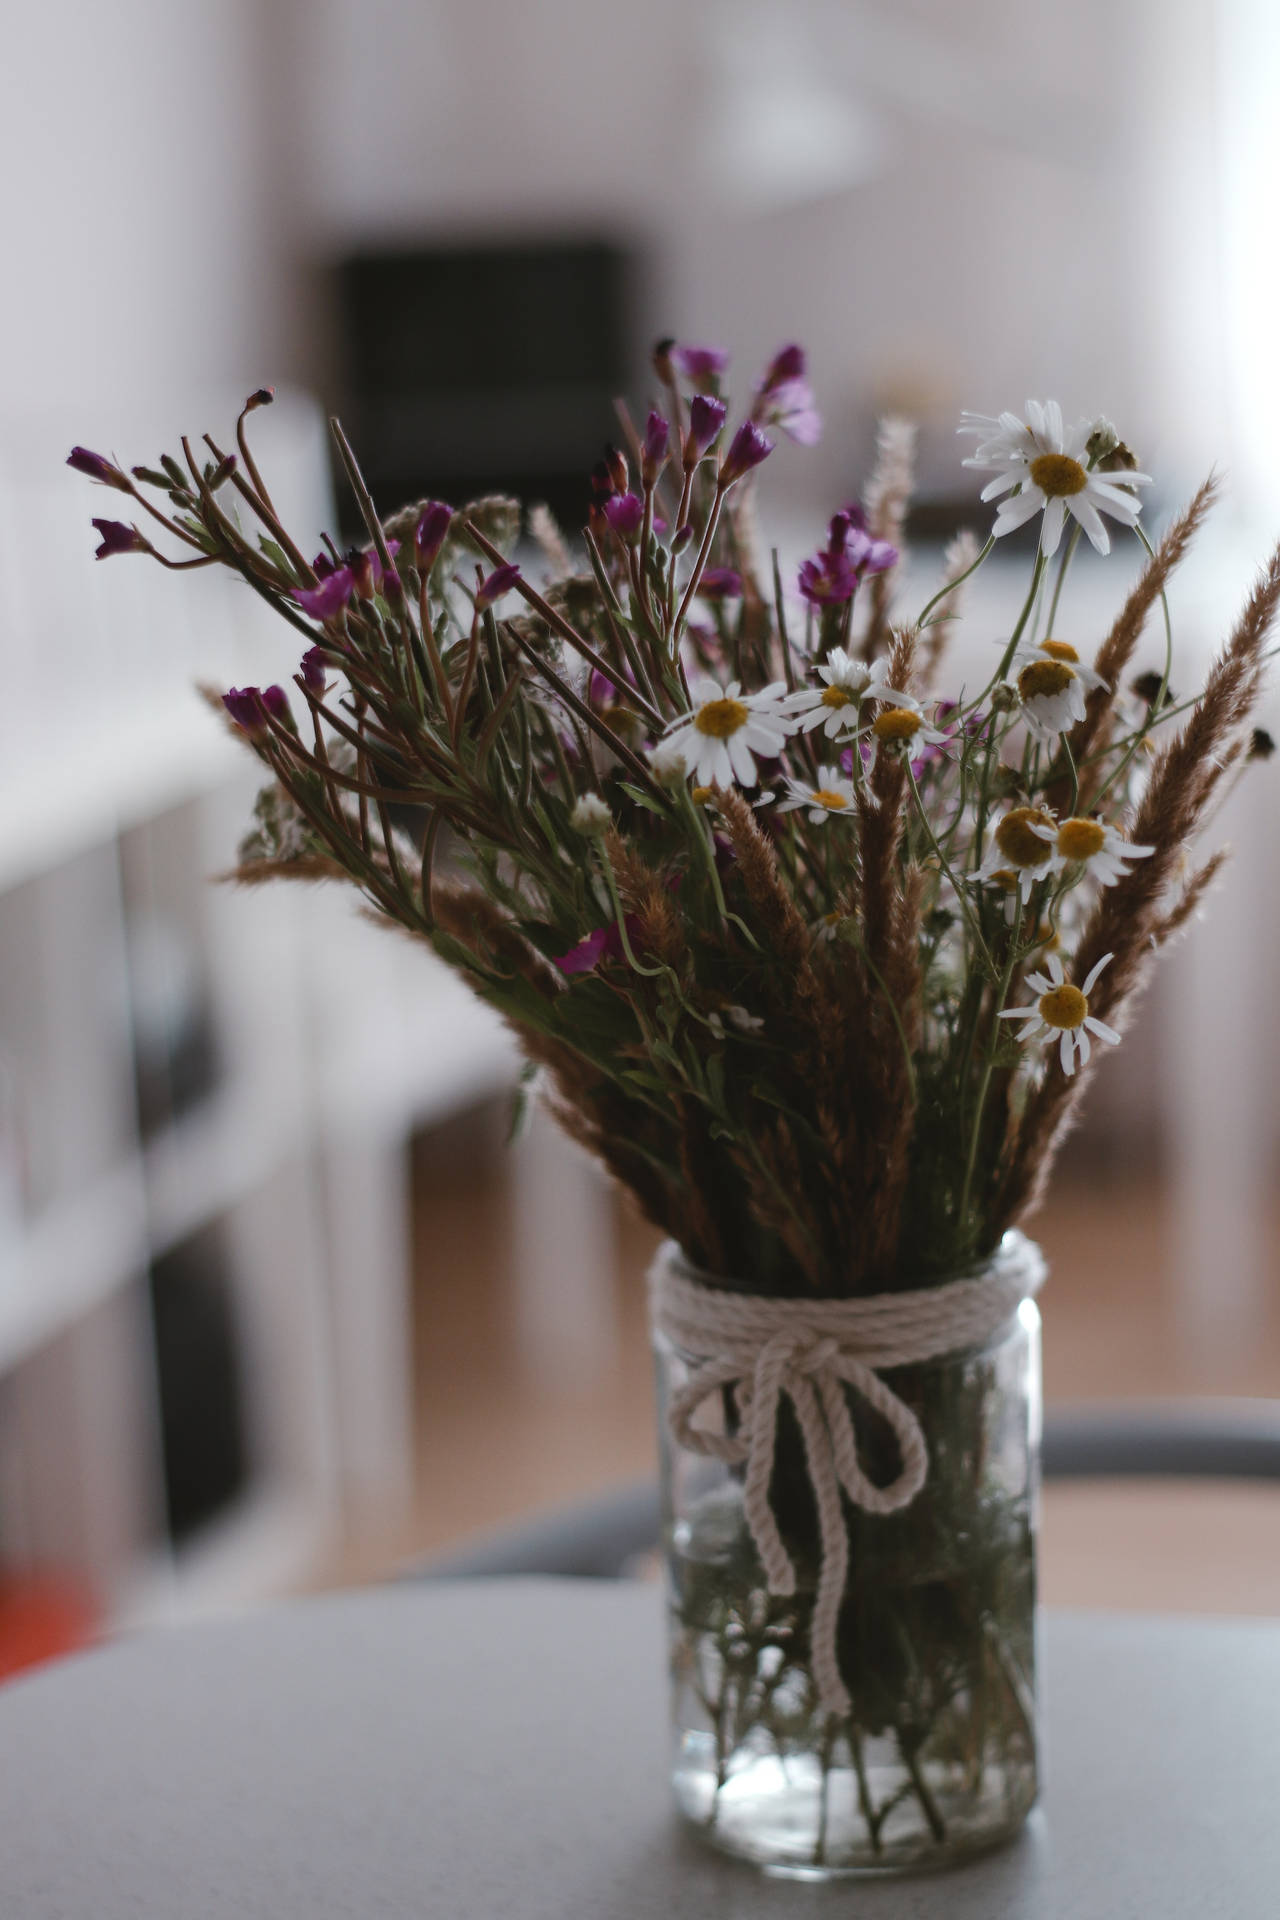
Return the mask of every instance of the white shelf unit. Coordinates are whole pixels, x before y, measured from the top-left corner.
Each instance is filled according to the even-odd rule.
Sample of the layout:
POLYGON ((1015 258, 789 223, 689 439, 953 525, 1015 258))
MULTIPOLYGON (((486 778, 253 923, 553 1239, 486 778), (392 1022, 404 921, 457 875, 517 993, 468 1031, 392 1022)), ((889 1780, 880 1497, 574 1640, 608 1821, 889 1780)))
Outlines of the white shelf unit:
MULTIPOLYGON (((364 924, 349 894, 216 886, 248 821, 257 768, 196 695, 193 680, 264 683, 294 671, 297 639, 238 585, 209 574, 178 584, 141 561, 94 566, 89 516, 130 517, 128 503, 66 472, 60 463, 85 424, 42 417, 0 430, 0 665, 9 695, 0 718, 0 1565, 55 1569, 90 1586, 111 1620, 132 1625, 249 1603, 308 1578, 353 1520, 404 1500, 411 1481, 407 1149, 413 1126, 514 1083, 515 1049, 500 1025, 427 952, 364 924), (216 1236, 238 1369, 244 1485, 175 1549, 166 1524, 164 1413, 153 1306, 176 1257, 216 1236), (164 1065, 167 1028, 186 1019, 204 1048, 193 1087, 166 1113, 165 1080, 147 1081, 148 1047, 164 1065)), ((278 502, 295 526, 330 523, 322 421, 310 403, 283 395, 258 431, 278 502)), ((101 438, 143 459, 173 440, 172 426, 113 423, 101 438)), ((222 395, 192 418, 224 419, 235 407, 222 395)))

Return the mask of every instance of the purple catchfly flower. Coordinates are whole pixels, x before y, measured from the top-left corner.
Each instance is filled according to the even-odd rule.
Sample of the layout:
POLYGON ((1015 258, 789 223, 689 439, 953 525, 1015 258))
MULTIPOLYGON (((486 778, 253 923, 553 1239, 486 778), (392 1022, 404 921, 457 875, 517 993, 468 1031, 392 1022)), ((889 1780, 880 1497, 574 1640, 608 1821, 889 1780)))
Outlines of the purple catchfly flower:
POLYGON ((338 570, 338 565, 326 551, 321 551, 315 555, 311 563, 312 569, 321 581, 325 580, 338 570))
POLYGON ((761 394, 770 394, 790 383, 805 379, 807 367, 805 351, 799 344, 791 343, 780 348, 766 370, 759 390, 761 394))
POLYGON ((717 398, 700 394, 691 400, 689 423, 684 449, 683 462, 686 472, 697 465, 714 444, 723 429, 727 411, 726 403, 717 398))
MULTIPOLYGON (((593 971, 604 960, 622 960, 624 951, 617 922, 610 922, 607 926, 595 929, 566 954, 555 958, 553 963, 563 974, 572 975, 593 971)), ((642 944, 640 919, 635 915, 629 914, 625 916, 626 935, 634 950, 642 944)))
POLYGON ((704 598, 714 600, 738 599, 742 596, 742 578, 736 570, 726 567, 704 569, 697 591, 704 598))
POLYGON ((624 540, 633 541, 639 533, 644 520, 644 500, 632 491, 613 496, 605 502, 603 510, 609 525, 624 540))
POLYGON ((722 491, 733 485, 765 460, 774 449, 775 443, 767 437, 753 421, 747 420, 739 427, 721 464, 718 483, 722 491))
POLYGON ((293 589, 293 597, 303 611, 313 618, 323 622, 333 619, 346 607, 354 590, 354 578, 349 565, 330 569, 315 589, 293 589))
POLYGON ((147 553, 152 551, 150 545, 135 527, 116 521, 94 517, 92 524, 99 534, 101 543, 95 551, 95 558, 99 560, 121 554, 138 552, 147 553))
POLYGON ((262 704, 268 714, 277 721, 296 731, 286 693, 280 685, 272 684, 263 689, 260 696, 262 704))
POLYGON ((821 439, 824 424, 811 388, 806 379, 798 378, 779 385, 761 396, 757 402, 756 416, 766 424, 777 428, 798 445, 813 446, 821 439))
POLYGON ((475 603, 477 611, 482 611, 490 607, 512 589, 521 576, 520 566, 513 564, 505 564, 494 569, 481 583, 476 592, 475 603))
POLYGON ((300 662, 300 674, 306 688, 310 691, 319 695, 324 693, 327 681, 327 660, 324 650, 319 646, 313 646, 304 653, 300 662))
POLYGON ((416 525, 414 536, 415 556, 419 570, 424 576, 430 572, 443 547, 453 515, 453 509, 444 502, 432 501, 427 503, 416 525))
POLYGON ((704 345, 678 345, 671 349, 670 359, 685 379, 704 390, 712 386, 727 369, 730 357, 727 351, 704 345))
POLYGON ((861 528, 851 528, 846 537, 844 552, 860 579, 867 575, 887 571, 897 563, 899 556, 898 549, 887 541, 875 538, 861 528))
POLYGON ((670 429, 668 420, 655 410, 651 410, 647 421, 642 453, 642 478, 645 488, 652 488, 668 458, 670 429))
POLYGON ((223 705, 232 720, 245 731, 251 734, 261 734, 267 730, 264 701, 262 691, 255 687, 236 688, 232 687, 223 697, 223 705))
POLYGON ((65 463, 78 472, 104 485, 127 493, 133 491, 127 477, 111 462, 104 457, 83 447, 75 446, 65 463))
POLYGON ((858 575, 842 551, 826 550, 803 562, 798 573, 798 588, 802 597, 812 605, 821 606, 842 604, 852 599, 858 585, 858 575))

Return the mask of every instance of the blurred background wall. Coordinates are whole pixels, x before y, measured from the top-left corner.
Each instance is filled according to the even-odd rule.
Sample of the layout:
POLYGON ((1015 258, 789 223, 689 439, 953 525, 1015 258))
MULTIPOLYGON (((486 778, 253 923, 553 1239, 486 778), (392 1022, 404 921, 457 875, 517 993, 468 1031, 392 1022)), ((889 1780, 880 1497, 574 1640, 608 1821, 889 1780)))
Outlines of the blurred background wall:
MULTIPOLYGON (((610 1378, 635 1302, 596 1283, 627 1244, 593 1178, 538 1131, 508 1166, 517 1274, 505 1303, 453 1324, 443 1308, 475 1224, 444 1226, 458 1185, 420 1145, 416 1241, 408 1139, 478 1106, 469 1138, 495 1145, 483 1104, 512 1084, 507 1043, 414 954, 387 953, 340 903, 249 900, 193 885, 229 860, 253 783, 189 692, 193 677, 268 679, 291 653, 231 591, 92 565, 88 516, 113 509, 61 466, 73 440, 143 460, 271 382, 283 395, 259 437, 307 539, 333 518, 320 403, 371 408, 353 349, 352 262, 446 256, 482 311, 485 253, 593 250, 617 264, 604 366, 642 400, 649 343, 661 332, 727 344, 746 379, 784 339, 804 340, 829 429, 813 453, 786 447, 766 472, 765 503, 799 541, 862 481, 879 412, 901 409, 921 421, 921 492, 944 507, 965 492, 952 430, 961 406, 994 411, 1038 393, 1114 417, 1157 477, 1157 518, 1216 461, 1231 474, 1230 503, 1186 594, 1186 647, 1202 658, 1239 598, 1279 504, 1274 247, 1280 28, 1266 0, 1081 0, 1067 15, 1046 0, 657 0, 629 7, 552 0, 212 0, 205 7, 53 0, 7 10, 0 77, 6 288, 0 315, 0 925, 6 953, 0 1079, 0 1563, 68 1571, 117 1619, 308 1579, 373 1510, 412 1506, 417 1369, 505 1341, 552 1394, 565 1346, 610 1378), (233 1355, 218 1416, 191 1416, 190 1351, 233 1355), (227 1441, 205 1476, 178 1466, 184 1420, 227 1441), (235 1524, 202 1564, 173 1549, 220 1508, 235 1524), (429 1280, 412 1348, 413 1271, 429 1280)), ((1277 915, 1269 800, 1228 821, 1242 849, 1207 939, 1194 931, 1119 1063, 1103 1074, 1083 1155, 1129 1167, 1163 1155, 1155 1201, 1175 1384, 1187 1352, 1217 1354, 1215 1380, 1248 1380, 1275 1287, 1270 1195, 1277 1121, 1267 963, 1277 915)), ((503 323, 546 361, 550 393, 597 320, 531 277, 503 323)), ((458 351, 438 316, 398 340, 396 366, 443 431, 458 351)), ((558 1428, 546 1479, 510 1491, 507 1504, 583 1480, 582 1453, 558 1428)), ((512 431, 514 385, 465 390, 458 417, 512 431)), ((543 417, 525 393, 527 440, 543 417)))

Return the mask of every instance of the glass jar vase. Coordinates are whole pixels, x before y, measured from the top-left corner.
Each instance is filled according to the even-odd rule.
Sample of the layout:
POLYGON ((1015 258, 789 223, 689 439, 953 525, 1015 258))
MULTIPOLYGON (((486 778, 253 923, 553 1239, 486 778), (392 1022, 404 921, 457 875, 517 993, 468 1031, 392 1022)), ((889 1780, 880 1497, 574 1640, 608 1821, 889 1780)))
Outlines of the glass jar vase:
MULTIPOLYGON (((1035 1565, 1041 1411, 1039 1316, 1032 1296, 1045 1271, 1038 1250, 1019 1234, 1008 1234, 997 1256, 1013 1285, 1010 1312, 982 1344, 879 1372, 880 1382, 914 1415, 928 1452, 923 1484, 899 1510, 880 1514, 839 1495, 847 1562, 834 1628, 834 1651, 847 1708, 824 1706, 815 1678, 823 1537, 811 1466, 813 1446, 786 1394, 778 1397, 767 1496, 776 1532, 794 1571, 794 1592, 771 1592, 748 1515, 747 1463, 714 1453, 721 1437, 731 1444, 744 1402, 740 1388, 722 1384, 698 1407, 697 1426, 711 1433, 710 1452, 673 1438, 668 1409, 703 1361, 655 1329, 673 1721, 673 1786, 679 1812, 719 1848, 776 1872, 811 1878, 935 1867, 997 1843, 1016 1832, 1036 1798, 1035 1565)), ((901 1464, 896 1435, 854 1384, 840 1384, 861 1465, 875 1487, 891 1483, 901 1464)), ((682 1273, 720 1293, 734 1289, 685 1265, 682 1273)))

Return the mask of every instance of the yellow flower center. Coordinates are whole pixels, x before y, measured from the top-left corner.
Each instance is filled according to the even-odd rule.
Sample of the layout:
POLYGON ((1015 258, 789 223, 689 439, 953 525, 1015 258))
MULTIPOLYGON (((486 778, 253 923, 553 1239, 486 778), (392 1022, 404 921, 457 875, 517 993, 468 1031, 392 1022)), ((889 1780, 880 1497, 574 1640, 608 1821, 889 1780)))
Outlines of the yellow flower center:
POLYGON ((1060 694, 1077 677, 1072 668, 1064 663, 1052 660, 1041 660, 1032 662, 1021 671, 1018 680, 1019 692, 1024 700, 1040 697, 1051 697, 1060 694))
POLYGON ((1078 494, 1087 488, 1088 478, 1085 468, 1072 457, 1056 453, 1045 453, 1031 461, 1029 470, 1031 481, 1049 497, 1066 497, 1078 494))
POLYGON ((1088 1012, 1088 1000, 1079 987, 1064 982, 1043 995, 1038 1002, 1039 1013, 1046 1025, 1059 1030, 1076 1030, 1083 1024, 1088 1012))
POLYGON ((849 805, 846 796, 837 791, 823 788, 814 789, 811 795, 811 801, 830 810, 843 810, 849 805))
POLYGON ((1046 811, 1039 808, 1022 807, 1013 809, 1004 817, 996 828, 994 838, 999 849, 1016 867, 1036 867, 1050 858, 1050 845, 1031 829, 1035 827, 1053 828, 1054 822, 1046 811))
POLYGON ((1019 878, 1017 872, 1010 868, 1002 868, 994 871, 990 877, 992 884, 1006 891, 1015 891, 1019 884, 1019 878))
POLYGON ((695 804, 704 805, 713 797, 713 790, 710 786, 701 785, 693 787, 690 797, 695 804))
POLYGON ((921 716, 907 709, 891 707, 879 715, 874 722, 872 729, 878 740, 886 742, 899 742, 911 739, 919 730, 923 723, 921 716))
POLYGON ((1039 643, 1040 651, 1052 659, 1074 665, 1079 663, 1079 652, 1068 643, 1049 638, 1039 643))
POLYGON ((749 718, 749 710, 745 703, 736 699, 723 698, 706 702, 695 715, 694 725, 696 730, 709 737, 724 739, 733 735, 745 725, 749 718))
POLYGON ((821 696, 821 702, 824 706, 835 709, 839 709, 854 703, 854 697, 846 688, 833 684, 825 687, 821 696))
POLYGON ((843 916, 837 911, 833 911, 822 916, 821 923, 824 927, 831 928, 837 927, 840 923, 843 916))
POLYGON ((1057 844, 1059 852, 1072 861, 1086 861, 1100 852, 1105 844, 1105 833, 1103 828, 1093 820, 1076 817, 1063 822, 1058 831, 1057 844))

